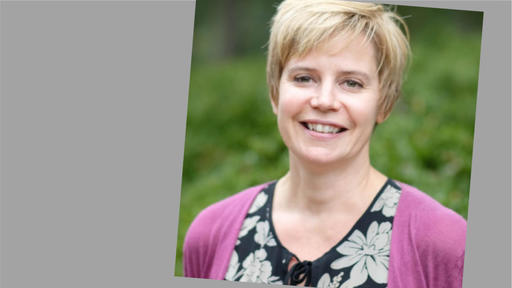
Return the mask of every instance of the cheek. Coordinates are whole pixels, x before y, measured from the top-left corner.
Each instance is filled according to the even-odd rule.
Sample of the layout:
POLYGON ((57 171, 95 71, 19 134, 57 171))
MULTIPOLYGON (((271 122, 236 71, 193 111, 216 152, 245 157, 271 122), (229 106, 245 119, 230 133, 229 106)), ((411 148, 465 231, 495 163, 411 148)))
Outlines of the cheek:
POLYGON ((279 104, 277 108, 277 114, 278 120, 285 122, 291 121, 295 121, 296 117, 301 113, 302 109, 303 106, 301 102, 296 99, 283 98, 279 103, 279 104))
POLYGON ((289 131, 291 126, 290 124, 290 120, 289 116, 286 115, 287 113, 282 104, 281 102, 280 104, 277 108, 276 119, 277 117, 277 127, 282 140, 287 147, 289 145, 290 133, 292 131, 289 131))
POLYGON ((295 88, 285 84, 281 84, 280 89, 280 96, 279 103, 276 108, 279 115, 280 114, 290 116, 300 113, 303 108, 304 110, 307 105, 308 97, 308 92, 301 89, 295 88))
MULTIPOLYGON (((290 99, 287 95, 286 93, 280 93, 280 97, 277 105, 275 105, 274 110, 278 117, 278 119, 281 118, 288 116, 292 113, 293 107, 293 101, 290 101, 290 99)), ((283 91, 281 92, 285 92, 287 91, 283 91)))
POLYGON ((301 112, 302 107, 301 103, 292 97, 288 96, 285 94, 280 94, 279 102, 276 108, 277 122, 280 133, 285 143, 288 143, 289 138, 291 137, 292 131, 297 120, 301 112))
POLYGON ((373 126, 377 120, 378 111, 376 104, 371 101, 359 101, 356 103, 352 103, 351 108, 349 111, 351 117, 354 121, 360 125, 365 125, 367 124, 373 126))

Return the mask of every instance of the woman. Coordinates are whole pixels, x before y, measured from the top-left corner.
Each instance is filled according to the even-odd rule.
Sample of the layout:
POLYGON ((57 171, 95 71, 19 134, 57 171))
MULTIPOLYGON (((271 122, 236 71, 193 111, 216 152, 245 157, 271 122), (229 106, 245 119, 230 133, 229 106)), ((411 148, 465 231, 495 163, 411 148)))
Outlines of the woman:
POLYGON ((223 279, 235 281, 325 287, 462 287, 466 224, 464 219, 415 188, 388 178, 371 166, 369 154, 370 138, 376 125, 385 121, 398 97, 409 52, 409 44, 399 25, 405 25, 398 16, 379 5, 331 0, 286 0, 280 4, 272 23, 267 64, 267 78, 272 106, 282 138, 289 151, 289 172, 279 180, 250 188, 207 208, 198 215, 188 230, 184 246, 184 270, 187 277, 223 279))

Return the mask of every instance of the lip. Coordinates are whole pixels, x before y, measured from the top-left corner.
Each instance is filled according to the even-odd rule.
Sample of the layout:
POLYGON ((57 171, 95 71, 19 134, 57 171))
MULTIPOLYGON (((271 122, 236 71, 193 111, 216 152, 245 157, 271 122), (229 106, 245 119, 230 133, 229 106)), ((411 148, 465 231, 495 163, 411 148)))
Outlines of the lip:
POLYGON ((344 126, 340 124, 333 122, 324 120, 312 119, 307 119, 305 120, 299 121, 299 125, 306 131, 306 133, 316 139, 325 140, 323 139, 327 140, 337 138, 344 134, 348 129, 344 126), (310 130, 306 127, 305 128, 304 123, 319 124, 332 126, 343 130, 337 133, 322 133, 310 130))
POLYGON ((335 122, 323 120, 310 119, 307 119, 299 121, 300 123, 304 123, 319 124, 332 126, 341 129, 347 129, 346 127, 342 125, 335 122))

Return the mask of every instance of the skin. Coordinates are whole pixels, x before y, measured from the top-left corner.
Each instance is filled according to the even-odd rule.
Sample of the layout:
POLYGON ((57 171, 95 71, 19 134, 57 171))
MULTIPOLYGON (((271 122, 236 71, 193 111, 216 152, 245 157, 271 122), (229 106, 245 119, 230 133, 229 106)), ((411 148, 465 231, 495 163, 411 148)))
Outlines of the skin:
POLYGON ((342 37, 330 39, 301 58, 293 58, 286 64, 280 81, 278 102, 272 102, 273 110, 277 117, 279 131, 289 151, 290 165, 289 172, 278 181, 273 202, 272 219, 279 241, 301 260, 314 260, 320 257, 340 241, 348 232, 365 211, 387 178, 371 166, 369 156, 369 146, 374 124, 385 121, 385 116, 379 113, 378 101, 380 94, 374 43, 364 43, 362 36, 348 43, 342 37), (328 124, 343 132, 332 134, 314 132, 305 127, 305 123, 328 124))

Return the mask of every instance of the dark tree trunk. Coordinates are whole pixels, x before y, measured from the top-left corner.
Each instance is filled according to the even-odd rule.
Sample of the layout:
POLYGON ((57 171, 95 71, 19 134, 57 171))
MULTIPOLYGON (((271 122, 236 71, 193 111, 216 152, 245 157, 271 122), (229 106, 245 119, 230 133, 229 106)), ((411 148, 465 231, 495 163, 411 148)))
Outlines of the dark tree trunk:
POLYGON ((233 56, 236 52, 237 33, 236 5, 237 0, 224 0, 222 2, 224 14, 224 21, 223 33, 224 37, 223 50, 223 57, 229 57, 233 56))

